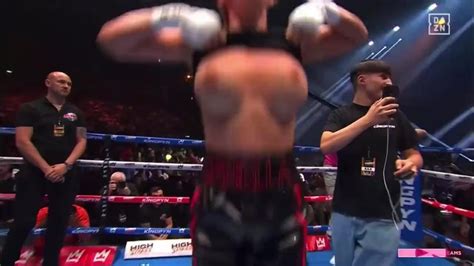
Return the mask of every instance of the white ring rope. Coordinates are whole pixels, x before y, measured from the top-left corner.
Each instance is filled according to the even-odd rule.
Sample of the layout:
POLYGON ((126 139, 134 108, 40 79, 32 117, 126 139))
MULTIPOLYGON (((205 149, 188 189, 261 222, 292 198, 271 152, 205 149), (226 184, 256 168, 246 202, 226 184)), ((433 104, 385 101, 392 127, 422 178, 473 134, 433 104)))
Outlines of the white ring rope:
MULTIPOLYGON (((202 164, 193 164, 171 163, 140 162, 125 161, 110 161, 110 168, 134 169, 165 170, 190 171, 202 171, 202 164)), ((429 176, 441 179, 466 183, 474 183, 474 176, 463 175, 429 170, 422 169, 421 172, 428 176, 429 176)), ((300 166, 296 168, 302 173, 329 172, 333 172, 337 171, 337 167, 327 167, 305 166, 300 166)), ((102 167, 103 161, 99 160, 78 160, 76 165, 83 167, 98 168, 102 167)), ((23 158, 19 157, 0 157, 0 164, 23 164, 23 158)))

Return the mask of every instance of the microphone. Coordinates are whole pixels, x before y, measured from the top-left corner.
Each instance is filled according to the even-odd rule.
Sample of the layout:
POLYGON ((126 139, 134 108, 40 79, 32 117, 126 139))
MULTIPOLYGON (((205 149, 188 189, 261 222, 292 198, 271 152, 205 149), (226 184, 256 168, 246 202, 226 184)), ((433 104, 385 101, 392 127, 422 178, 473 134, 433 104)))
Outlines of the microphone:
MULTIPOLYGON (((395 103, 398 103, 399 93, 400 95, 400 90, 398 86, 396 85, 390 84, 386 84, 382 89, 383 93, 382 98, 391 97, 395 98, 395 103)), ((390 121, 393 121, 394 119, 394 115, 391 115, 390 117, 390 121)))
POLYGON ((397 99, 398 100, 400 92, 399 86, 391 84, 386 84, 382 89, 383 93, 382 98, 391 97, 393 97, 397 99))

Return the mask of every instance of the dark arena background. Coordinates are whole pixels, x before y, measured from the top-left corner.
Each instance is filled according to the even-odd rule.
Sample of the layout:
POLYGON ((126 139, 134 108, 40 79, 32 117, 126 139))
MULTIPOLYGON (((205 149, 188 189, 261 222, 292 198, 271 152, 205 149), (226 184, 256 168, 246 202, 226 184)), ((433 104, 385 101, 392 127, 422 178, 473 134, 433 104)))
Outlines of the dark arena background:
MULTIPOLYGON (((76 245, 92 248, 84 251, 105 256, 100 247, 112 248, 113 265, 191 265, 190 257, 125 259, 131 244, 136 254, 152 252, 153 245, 131 241, 149 240, 148 235, 169 235, 169 239, 186 239, 189 225, 189 207, 187 203, 193 192, 199 172, 160 168, 162 163, 200 164, 205 153, 202 145, 183 145, 204 138, 200 111, 193 92, 194 73, 188 66, 161 62, 158 57, 153 64, 118 63, 105 56, 96 43, 97 34, 105 22, 130 10, 164 4, 171 1, 149 0, 66 0, 37 1, 15 0, 0 3, 0 152, 0 247, 4 244, 6 233, 13 218, 15 176, 20 166, 17 159, 22 156, 16 151, 13 130, 17 110, 21 104, 45 95, 44 79, 49 72, 57 70, 67 73, 73 82, 70 100, 85 112, 88 133, 171 138, 184 140, 151 144, 128 141, 112 141, 110 145, 101 140, 89 140, 83 159, 98 160, 99 167, 80 167, 80 195, 85 196, 76 203, 87 211, 91 230, 86 234, 80 234, 76 245), (102 175, 104 157, 109 148, 111 161, 128 161, 138 163, 136 167, 121 165, 110 170, 124 172, 134 200, 100 201, 100 196, 109 180, 102 175), (150 187, 162 187, 163 197, 170 197, 166 209, 173 219, 172 228, 155 234, 139 231, 145 227, 157 227, 143 220, 143 207, 150 198, 150 187), (100 219, 104 205, 108 212, 128 217, 127 222, 100 219), (110 228, 122 228, 125 234, 115 236, 110 228), (136 235, 124 228, 137 228, 136 235), (143 163, 157 163, 148 167, 143 163)), ((382 59, 392 66, 394 83, 400 86, 400 108, 410 119, 414 127, 426 130, 427 135, 420 143, 426 173, 420 176, 417 221, 419 237, 400 246, 430 252, 430 247, 456 251, 456 256, 441 258, 398 258, 398 265, 474 265, 474 222, 474 33, 474 0, 338 0, 337 4, 351 11, 364 22, 369 32, 369 41, 343 56, 318 64, 304 67, 309 83, 309 98, 297 116, 295 145, 319 147, 323 127, 331 110, 351 102, 353 93, 348 73, 353 65, 365 59, 382 59), (449 14, 449 23, 434 28, 430 23, 430 17, 449 14)), ((307 221, 317 239, 325 239, 330 212, 328 208, 323 172, 304 172, 305 181, 310 188, 307 221)), ((269 25, 286 27, 290 12, 303 1, 279 0, 277 6, 269 12, 269 25)), ((318 150, 297 155, 298 166, 319 167, 323 165, 323 156, 318 150)), ((308 265, 330 265, 331 252, 329 247, 308 253, 308 265)), ((190 5, 216 9, 214 0, 182 1, 190 5)), ((38 235, 32 235, 25 245, 25 250, 37 244, 38 235)), ((62 253, 64 260, 79 249, 69 246, 62 253)), ((184 253, 191 245, 184 243, 172 244, 184 253)), ((61 264, 66 265, 112 265, 104 259, 103 264, 61 264)), ((32 260, 19 265, 38 265, 32 260)))

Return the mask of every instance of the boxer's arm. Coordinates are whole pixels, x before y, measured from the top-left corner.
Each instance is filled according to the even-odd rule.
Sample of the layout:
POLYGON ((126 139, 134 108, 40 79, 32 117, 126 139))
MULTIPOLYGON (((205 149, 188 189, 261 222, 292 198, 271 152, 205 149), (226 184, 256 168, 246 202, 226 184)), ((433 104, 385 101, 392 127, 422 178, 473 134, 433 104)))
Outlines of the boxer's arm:
POLYGON ((104 24, 97 37, 97 41, 102 49, 109 55, 116 60, 126 62, 143 62, 158 63, 158 60, 164 61, 189 62, 191 58, 191 49, 185 45, 180 28, 176 27, 165 28, 157 32, 153 29, 152 16, 152 8, 147 8, 128 12, 104 24))
POLYGON ((368 38, 368 32, 363 22, 355 15, 341 7, 334 5, 339 15, 337 23, 326 24, 320 25, 316 31, 312 34, 303 34, 297 37, 293 37, 291 31, 289 31, 289 38, 300 45, 302 54, 303 62, 310 63, 321 61, 347 53, 359 45, 365 42, 368 38))

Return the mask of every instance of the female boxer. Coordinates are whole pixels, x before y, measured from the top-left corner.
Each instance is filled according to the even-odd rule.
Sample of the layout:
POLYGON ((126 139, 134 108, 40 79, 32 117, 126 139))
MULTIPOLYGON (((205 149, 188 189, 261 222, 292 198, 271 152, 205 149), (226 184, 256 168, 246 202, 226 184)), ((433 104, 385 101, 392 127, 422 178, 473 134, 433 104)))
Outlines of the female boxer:
POLYGON ((295 118, 298 110, 305 101, 307 94, 307 81, 302 64, 320 61, 347 52, 367 39, 367 30, 361 21, 353 14, 329 1, 313 1, 300 5, 290 14, 288 29, 281 31, 269 28, 267 24, 267 11, 275 4, 276 0, 218 0, 218 6, 224 20, 222 27, 219 14, 215 11, 178 4, 171 4, 129 12, 105 24, 98 36, 98 42, 107 53, 118 61, 145 62, 171 61, 193 63, 195 74, 195 93, 201 109, 205 136, 206 155, 201 182, 196 191, 193 199, 191 229, 193 241, 193 265, 285 265, 305 265, 305 223, 301 213, 302 198, 301 187, 292 153, 294 142, 295 118))

